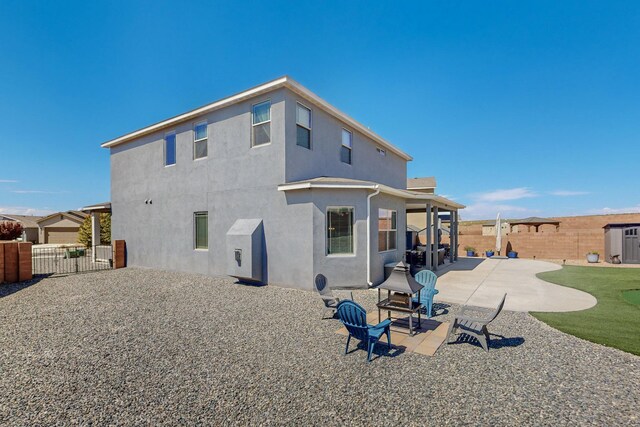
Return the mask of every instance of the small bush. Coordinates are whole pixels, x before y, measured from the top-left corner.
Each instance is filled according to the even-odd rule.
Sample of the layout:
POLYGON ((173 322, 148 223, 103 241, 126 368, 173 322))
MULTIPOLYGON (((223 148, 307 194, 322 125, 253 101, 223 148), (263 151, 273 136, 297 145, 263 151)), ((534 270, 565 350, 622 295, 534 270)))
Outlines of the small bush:
POLYGON ((5 221, 0 223, 0 240, 14 240, 21 236, 23 232, 23 227, 20 223, 12 221, 5 221))

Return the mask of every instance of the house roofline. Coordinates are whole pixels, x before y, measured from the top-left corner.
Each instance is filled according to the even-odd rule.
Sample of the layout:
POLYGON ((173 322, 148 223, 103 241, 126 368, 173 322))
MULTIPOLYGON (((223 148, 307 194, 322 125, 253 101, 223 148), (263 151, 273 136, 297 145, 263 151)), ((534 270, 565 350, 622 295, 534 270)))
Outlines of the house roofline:
POLYGON ((289 191, 309 189, 354 189, 375 190, 379 189, 381 193, 399 197, 409 201, 420 202, 420 201, 436 203, 442 207, 456 209, 456 210, 463 209, 467 206, 452 201, 444 197, 433 194, 416 193, 411 191, 398 189, 381 184, 375 183, 350 183, 346 184, 342 183, 303 182, 302 182, 296 182, 292 183, 282 184, 278 186, 278 191, 289 191))
POLYGON ((309 101, 320 107, 326 112, 350 126, 359 132, 372 139, 377 143, 407 161, 411 161, 412 157, 380 136, 327 102, 288 76, 284 76, 206 105, 137 130, 100 144, 102 148, 111 148, 131 141, 137 138, 195 118, 201 115, 244 101, 248 99, 279 88, 285 87, 309 101))
POLYGON ((87 216, 83 217, 69 211, 65 211, 67 212, 57 212, 44 217, 36 221, 37 224, 41 224, 40 223, 59 215, 66 217, 73 220, 79 221, 82 223, 86 217, 87 216))

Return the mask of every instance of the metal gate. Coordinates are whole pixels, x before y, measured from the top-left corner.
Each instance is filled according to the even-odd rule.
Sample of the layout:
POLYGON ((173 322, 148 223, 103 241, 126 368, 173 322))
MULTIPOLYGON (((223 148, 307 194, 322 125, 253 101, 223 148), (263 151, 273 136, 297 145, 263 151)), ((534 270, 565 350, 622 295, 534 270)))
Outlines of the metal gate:
POLYGON ((112 269, 113 261, 113 255, 112 246, 108 245, 95 246, 95 254, 92 248, 87 248, 81 245, 65 245, 63 246, 56 246, 32 247, 32 257, 33 275, 61 275, 112 269))
POLYGON ((640 228, 638 227, 624 229, 623 238, 623 251, 622 258, 623 263, 640 263, 640 228))

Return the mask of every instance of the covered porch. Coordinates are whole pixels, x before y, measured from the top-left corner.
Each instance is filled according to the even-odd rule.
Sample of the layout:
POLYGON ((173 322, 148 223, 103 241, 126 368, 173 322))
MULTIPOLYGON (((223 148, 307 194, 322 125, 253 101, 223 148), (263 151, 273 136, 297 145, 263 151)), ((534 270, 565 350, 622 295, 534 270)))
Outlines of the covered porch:
POLYGON ((111 213, 111 202, 106 202, 97 204, 86 206, 80 209, 81 212, 91 215, 91 230, 92 260, 93 262, 100 261, 107 261, 105 255, 111 258, 111 251, 107 254, 100 254, 99 248, 101 245, 101 236, 100 213, 111 213))
POLYGON ((458 244, 459 209, 463 209, 464 205, 459 204, 437 195, 419 194, 414 194, 412 198, 406 201, 407 228, 407 241, 405 255, 405 260, 412 265, 412 269, 426 269, 435 271, 447 264, 455 263, 458 259, 459 242, 458 244), (448 244, 442 239, 448 235, 448 244))

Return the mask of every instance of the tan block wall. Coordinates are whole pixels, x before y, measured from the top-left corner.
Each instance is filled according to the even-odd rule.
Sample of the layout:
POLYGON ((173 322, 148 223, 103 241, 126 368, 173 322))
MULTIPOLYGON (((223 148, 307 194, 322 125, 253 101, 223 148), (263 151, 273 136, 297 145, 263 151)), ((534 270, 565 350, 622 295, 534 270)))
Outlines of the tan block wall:
MULTIPOLYGON (((502 243, 502 254, 506 254, 509 245, 521 258, 568 259, 583 259, 588 252, 593 251, 599 252, 603 258, 605 251, 604 226, 609 223, 640 223, 640 214, 618 214, 614 215, 601 215, 570 217, 559 217, 553 218, 561 222, 558 232, 554 226, 542 226, 538 232, 532 227, 530 232, 522 231, 503 236, 502 243)), ((459 250, 463 256, 465 246, 473 246, 481 256, 486 250, 495 248, 495 236, 482 236, 482 224, 470 224, 460 223, 459 250)), ((448 236, 443 236, 442 242, 448 243, 448 236)))
POLYGON ((0 283, 4 282, 5 273, 4 262, 4 246, 0 241, 0 283))

